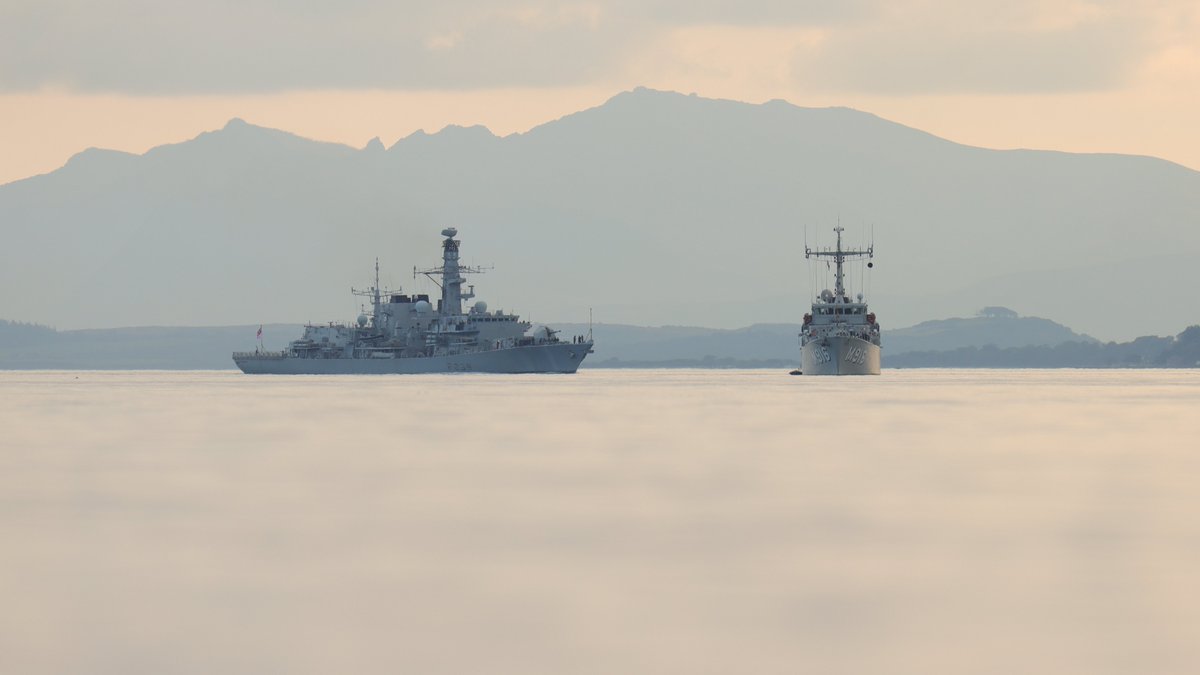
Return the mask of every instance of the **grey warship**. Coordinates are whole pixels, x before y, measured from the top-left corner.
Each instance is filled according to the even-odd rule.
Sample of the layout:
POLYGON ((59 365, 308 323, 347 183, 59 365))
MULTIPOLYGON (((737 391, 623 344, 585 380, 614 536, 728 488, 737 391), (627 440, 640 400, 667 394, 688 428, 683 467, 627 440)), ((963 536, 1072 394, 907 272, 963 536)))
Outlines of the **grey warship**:
POLYGON ((443 265, 422 272, 441 287, 441 297, 433 307, 427 294, 412 295, 380 289, 377 261, 373 288, 352 293, 371 299, 371 311, 360 314, 354 324, 306 325, 302 336, 282 351, 234 352, 233 361, 244 374, 405 374, 461 372, 494 373, 574 373, 594 345, 590 335, 563 340, 552 329, 522 321, 518 315, 497 310, 489 312, 486 302, 477 301, 464 312, 463 302, 474 297, 474 286, 464 290, 465 274, 483 271, 459 264, 459 242, 455 227, 442 230, 443 265))
POLYGON ((837 248, 817 250, 805 246, 805 259, 821 258, 832 259, 836 267, 835 288, 821 290, 811 307, 811 313, 803 316, 803 329, 800 334, 801 354, 801 374, 806 375, 880 375, 881 353, 880 327, 874 314, 870 312, 861 292, 856 295, 857 302, 851 301, 845 288, 844 263, 848 260, 873 258, 873 244, 862 250, 843 250, 842 245, 842 226, 833 228, 837 235, 837 248))

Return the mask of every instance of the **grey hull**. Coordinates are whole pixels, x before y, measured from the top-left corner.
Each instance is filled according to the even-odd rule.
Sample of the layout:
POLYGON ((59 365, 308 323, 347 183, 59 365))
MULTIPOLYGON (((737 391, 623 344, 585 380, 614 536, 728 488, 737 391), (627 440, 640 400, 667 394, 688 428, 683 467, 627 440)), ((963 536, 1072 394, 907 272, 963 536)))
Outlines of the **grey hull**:
POLYGON ((246 374, 407 374, 463 372, 517 374, 522 373, 574 373, 591 349, 592 342, 537 345, 445 356, 407 358, 300 358, 291 357, 240 355, 234 359, 237 366, 246 374))
POLYGON ((801 348, 801 370, 804 375, 880 375, 881 351, 880 346, 856 337, 830 337, 809 342, 801 348))

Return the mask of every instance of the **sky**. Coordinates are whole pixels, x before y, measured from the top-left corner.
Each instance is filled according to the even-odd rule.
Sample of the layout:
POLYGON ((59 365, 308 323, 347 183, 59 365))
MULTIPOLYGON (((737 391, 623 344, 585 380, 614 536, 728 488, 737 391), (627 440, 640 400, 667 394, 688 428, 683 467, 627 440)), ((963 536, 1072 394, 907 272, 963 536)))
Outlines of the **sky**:
POLYGON ((278 0, 210 0, 204 3, 161 0, 0 0, 0 184, 53 170, 85 147, 105 147, 139 153, 157 145, 185 140, 237 117, 311 138, 361 146, 375 136, 388 145, 420 128, 432 132, 448 124, 483 124, 499 134, 521 132, 639 86, 753 102, 781 99, 803 106, 849 106, 964 143, 995 148, 1032 148, 1155 155, 1200 170, 1200 4, 1194 0, 1009 0, 1002 3, 965 0, 630 0, 567 2, 456 0, 409 2, 278 0))

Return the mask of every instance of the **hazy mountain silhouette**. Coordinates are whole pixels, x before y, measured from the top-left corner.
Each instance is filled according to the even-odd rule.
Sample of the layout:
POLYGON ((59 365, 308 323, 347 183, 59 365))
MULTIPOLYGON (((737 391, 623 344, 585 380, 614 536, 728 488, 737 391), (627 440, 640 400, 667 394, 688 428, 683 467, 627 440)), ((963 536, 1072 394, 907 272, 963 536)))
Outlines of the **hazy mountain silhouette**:
MULTIPOLYGON (((59 331, 42 326, 17 325, 0 319, 0 369, 152 369, 185 370, 233 369, 232 351, 255 350, 257 326, 195 327, 137 327, 59 331)), ((264 344, 269 348, 279 349, 302 332, 301 325, 264 325, 264 344)))
MULTIPOLYGON (((53 369, 232 369, 231 352, 256 349, 257 325, 217 327, 139 327, 58 331, 47 326, 0 320, 0 369, 48 368, 53 369)), ((603 323, 592 326, 585 324, 559 324, 562 336, 586 334, 591 329, 596 340, 596 354, 583 365, 587 367, 621 365, 707 367, 795 367, 799 357, 798 336, 801 324, 759 324, 737 329, 673 326, 650 327, 603 323)), ((1032 317, 999 319, 980 317, 932 321, 884 335, 884 365, 944 365, 938 358, 957 358, 959 365, 971 365, 978 352, 951 353, 955 350, 989 348, 1054 347, 1066 343, 1087 344, 1096 342, 1054 322, 1032 317)), ((301 325, 265 325, 262 345, 269 350, 282 349, 302 332, 301 325)), ((1062 354, 1051 353, 1040 366, 1080 365, 1062 361, 1062 354)), ((1171 338, 1140 338, 1157 342, 1154 357, 1171 343, 1171 338)), ((1193 364, 1190 352, 1171 361, 1170 365, 1193 364)))
POLYGON ((0 186, 0 217, 6 244, 0 248, 0 316, 70 328, 153 324, 222 325, 352 318, 358 309, 347 287, 367 285, 376 255, 387 282, 411 284, 411 267, 437 264, 441 226, 459 226, 467 262, 494 263, 495 271, 476 280, 481 300, 543 320, 584 322, 592 306, 598 321, 726 327, 799 320, 813 290, 802 252, 805 235, 826 244, 839 217, 856 245, 873 223, 878 256, 868 291, 886 329, 996 304, 1053 317, 1104 340, 1177 332, 1200 316, 1200 297, 1182 291, 1200 285, 1200 267, 1190 264, 1200 250, 1200 172, 1148 157, 989 150, 964 146, 851 109, 804 109, 778 100, 756 105, 639 89, 522 134, 498 138, 482 127, 449 127, 435 134, 416 133, 385 149, 376 141, 361 149, 319 142, 233 120, 222 129, 139 155, 85 150, 56 172, 0 186))
POLYGON ((1001 348, 1036 346, 1053 346, 1068 342, 1097 342, 1094 338, 1076 333, 1067 327, 1047 319, 1035 317, 973 317, 969 318, 955 318, 927 321, 911 327, 888 331, 885 336, 886 353, 893 355, 916 351, 938 352, 968 347, 982 347, 990 345, 1001 348))
MULTIPOLYGON (((597 363, 616 358, 623 361, 664 362, 676 359, 730 358, 735 359, 764 359, 797 361, 799 352, 798 335, 802 327, 799 323, 758 324, 736 329, 715 329, 673 326, 652 327, 600 324, 593 327, 597 351, 593 361, 597 363)), ((1069 342, 1095 342, 1094 338, 1076 333, 1067 327, 1047 319, 1032 317, 1006 318, 973 317, 936 320, 922 323, 912 327, 884 331, 883 342, 885 362, 890 357, 908 352, 938 352, 974 347, 996 346, 1002 348, 1036 346, 1055 346, 1069 342)), ((567 335, 587 333, 587 324, 564 324, 558 327, 567 335)))

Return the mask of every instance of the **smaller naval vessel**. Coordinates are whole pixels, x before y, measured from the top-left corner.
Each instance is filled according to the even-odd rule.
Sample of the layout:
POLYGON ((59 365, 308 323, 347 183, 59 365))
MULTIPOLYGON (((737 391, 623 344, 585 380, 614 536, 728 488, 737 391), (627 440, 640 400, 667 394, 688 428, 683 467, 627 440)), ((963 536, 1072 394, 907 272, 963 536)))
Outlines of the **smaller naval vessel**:
POLYGON ((428 295, 384 290, 380 288, 378 260, 375 267, 375 285, 367 291, 352 290, 353 294, 371 299, 371 311, 361 313, 354 324, 306 325, 302 336, 282 351, 234 352, 233 361, 246 374, 394 374, 468 372, 495 373, 574 373, 593 346, 591 335, 560 339, 556 331, 544 326, 534 327, 517 315, 497 310, 489 311, 486 302, 478 301, 465 310, 463 302, 474 297, 474 285, 464 290, 465 274, 484 271, 460 264, 457 230, 452 227, 442 230, 443 265, 421 272, 441 288, 441 298, 433 306, 428 295))
MULTIPOLYGON (((800 375, 876 375, 880 373, 881 354, 880 327, 874 314, 870 312, 860 291, 853 302, 846 292, 844 264, 847 260, 873 259, 873 244, 862 250, 843 250, 841 233, 845 230, 840 225, 834 228, 837 236, 837 248, 816 250, 805 246, 805 259, 831 259, 835 264, 835 288, 821 290, 811 307, 811 312, 803 316, 803 329, 800 334, 801 362, 800 375)), ((867 262, 868 267, 873 267, 873 263, 867 262)))

